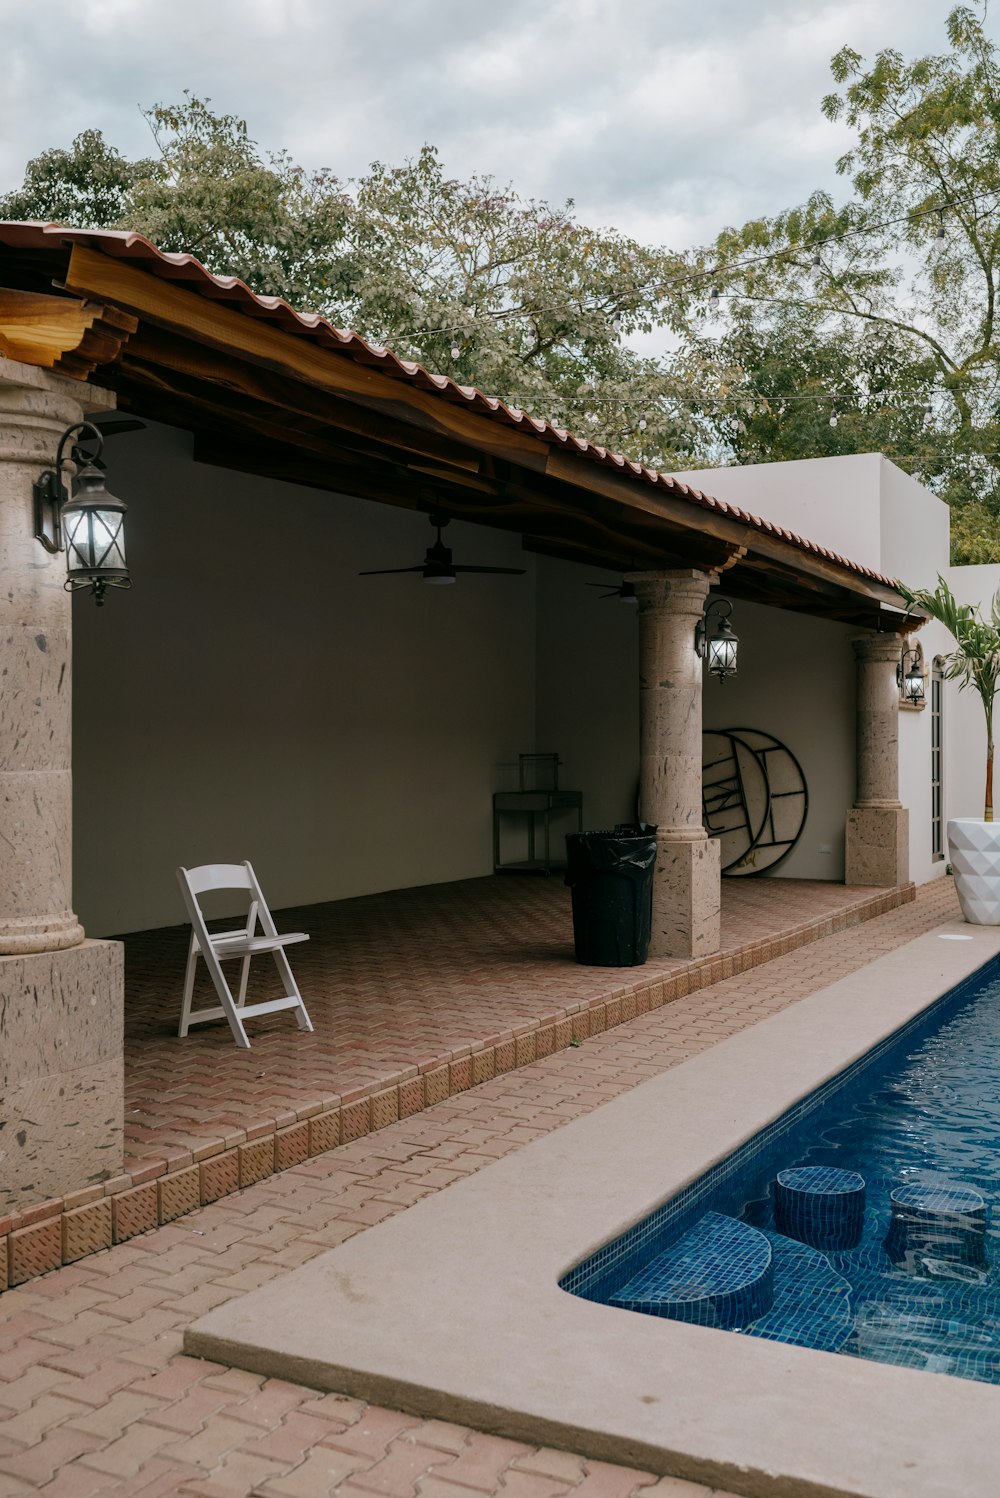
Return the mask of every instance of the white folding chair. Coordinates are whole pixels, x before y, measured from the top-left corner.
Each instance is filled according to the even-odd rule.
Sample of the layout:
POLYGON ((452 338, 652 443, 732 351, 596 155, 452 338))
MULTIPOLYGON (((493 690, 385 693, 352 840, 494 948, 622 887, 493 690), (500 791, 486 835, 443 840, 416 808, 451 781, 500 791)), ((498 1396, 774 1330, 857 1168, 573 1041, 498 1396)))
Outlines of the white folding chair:
POLYGON ((178 868, 177 876, 192 928, 185 978, 179 1036, 186 1036, 190 1026, 226 1017, 238 1047, 252 1048, 242 1023, 246 1018, 294 1009, 299 1029, 308 1032, 314 1030, 283 950, 286 946, 310 939, 305 932, 279 935, 250 862, 238 864, 205 865, 192 869, 178 868), (210 934, 198 897, 212 890, 247 890, 251 899, 245 925, 235 930, 210 934), (247 1005, 245 1001, 251 958, 263 953, 271 953, 283 983, 284 997, 247 1005), (203 957, 222 1006, 191 1012, 198 954, 203 957), (220 964, 237 956, 242 961, 238 995, 235 1001, 220 964))

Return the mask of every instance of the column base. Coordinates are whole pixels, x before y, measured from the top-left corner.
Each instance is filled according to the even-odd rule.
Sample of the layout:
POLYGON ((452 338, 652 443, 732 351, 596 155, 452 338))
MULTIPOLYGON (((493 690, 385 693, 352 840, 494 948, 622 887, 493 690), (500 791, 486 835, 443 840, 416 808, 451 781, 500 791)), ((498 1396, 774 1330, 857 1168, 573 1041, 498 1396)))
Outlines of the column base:
POLYGON ((845 884, 853 886, 893 886, 906 883, 909 878, 909 843, 908 810, 903 806, 875 807, 853 807, 847 814, 845 856, 845 884))
POLYGON ((672 841, 658 837, 653 886, 653 906, 650 956, 654 958, 694 958, 716 953, 720 947, 720 916, 721 898, 720 847, 718 841, 707 837, 694 841, 672 841))
POLYGON ((81 944, 85 938, 85 931, 74 913, 70 911, 44 919, 32 917, 22 919, 0 920, 0 956, 39 954, 67 949, 81 944))
POLYGON ((123 1025, 124 959, 120 942, 86 941, 68 950, 0 958, 0 1216, 120 1174, 124 1152, 123 1025))

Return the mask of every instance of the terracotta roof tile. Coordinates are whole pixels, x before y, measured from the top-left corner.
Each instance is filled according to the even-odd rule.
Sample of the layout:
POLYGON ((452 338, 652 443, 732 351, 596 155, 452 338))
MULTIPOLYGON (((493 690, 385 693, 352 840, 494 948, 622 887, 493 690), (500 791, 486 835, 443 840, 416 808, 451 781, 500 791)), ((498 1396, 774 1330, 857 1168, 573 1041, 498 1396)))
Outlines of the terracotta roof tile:
POLYGON ((82 243, 111 256, 128 260, 169 281, 184 283, 189 289, 211 299, 230 303, 248 315, 261 318, 295 334, 314 340, 361 363, 379 366, 389 375, 406 380, 508 425, 526 427, 552 446, 574 449, 592 460, 631 473, 640 481, 665 490, 697 507, 716 511, 761 532, 779 538, 794 548, 822 558, 847 571, 895 589, 896 580, 728 502, 712 497, 672 476, 633 461, 481 392, 474 386, 460 385, 445 375, 432 373, 413 361, 402 359, 385 347, 369 343, 356 332, 340 330, 319 314, 299 313, 281 298, 256 294, 237 276, 216 276, 191 254, 161 251, 141 234, 124 230, 66 228, 52 223, 0 221, 0 242, 13 248, 45 250, 59 244, 82 243))

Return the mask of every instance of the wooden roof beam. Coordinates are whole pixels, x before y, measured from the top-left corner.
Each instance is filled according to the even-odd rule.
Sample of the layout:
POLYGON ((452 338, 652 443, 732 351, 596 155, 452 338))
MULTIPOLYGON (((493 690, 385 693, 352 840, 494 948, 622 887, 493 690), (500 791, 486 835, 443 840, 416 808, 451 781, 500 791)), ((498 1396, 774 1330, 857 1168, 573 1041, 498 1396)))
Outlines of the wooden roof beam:
POLYGON ((0 288, 0 354, 22 363, 86 380, 98 366, 117 359, 124 342, 137 326, 137 318, 99 302, 0 288))

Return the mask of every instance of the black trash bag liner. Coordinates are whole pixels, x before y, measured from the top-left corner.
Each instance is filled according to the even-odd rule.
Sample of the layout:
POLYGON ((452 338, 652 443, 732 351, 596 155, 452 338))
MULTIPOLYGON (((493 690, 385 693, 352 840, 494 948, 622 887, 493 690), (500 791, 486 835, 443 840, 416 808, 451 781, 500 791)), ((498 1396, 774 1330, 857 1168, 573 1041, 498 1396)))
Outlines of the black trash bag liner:
POLYGON ((647 960, 651 926, 653 868, 656 857, 655 829, 645 824, 620 824, 615 830, 568 834, 566 883, 571 888, 576 961, 586 965, 618 967, 641 965, 647 960))

